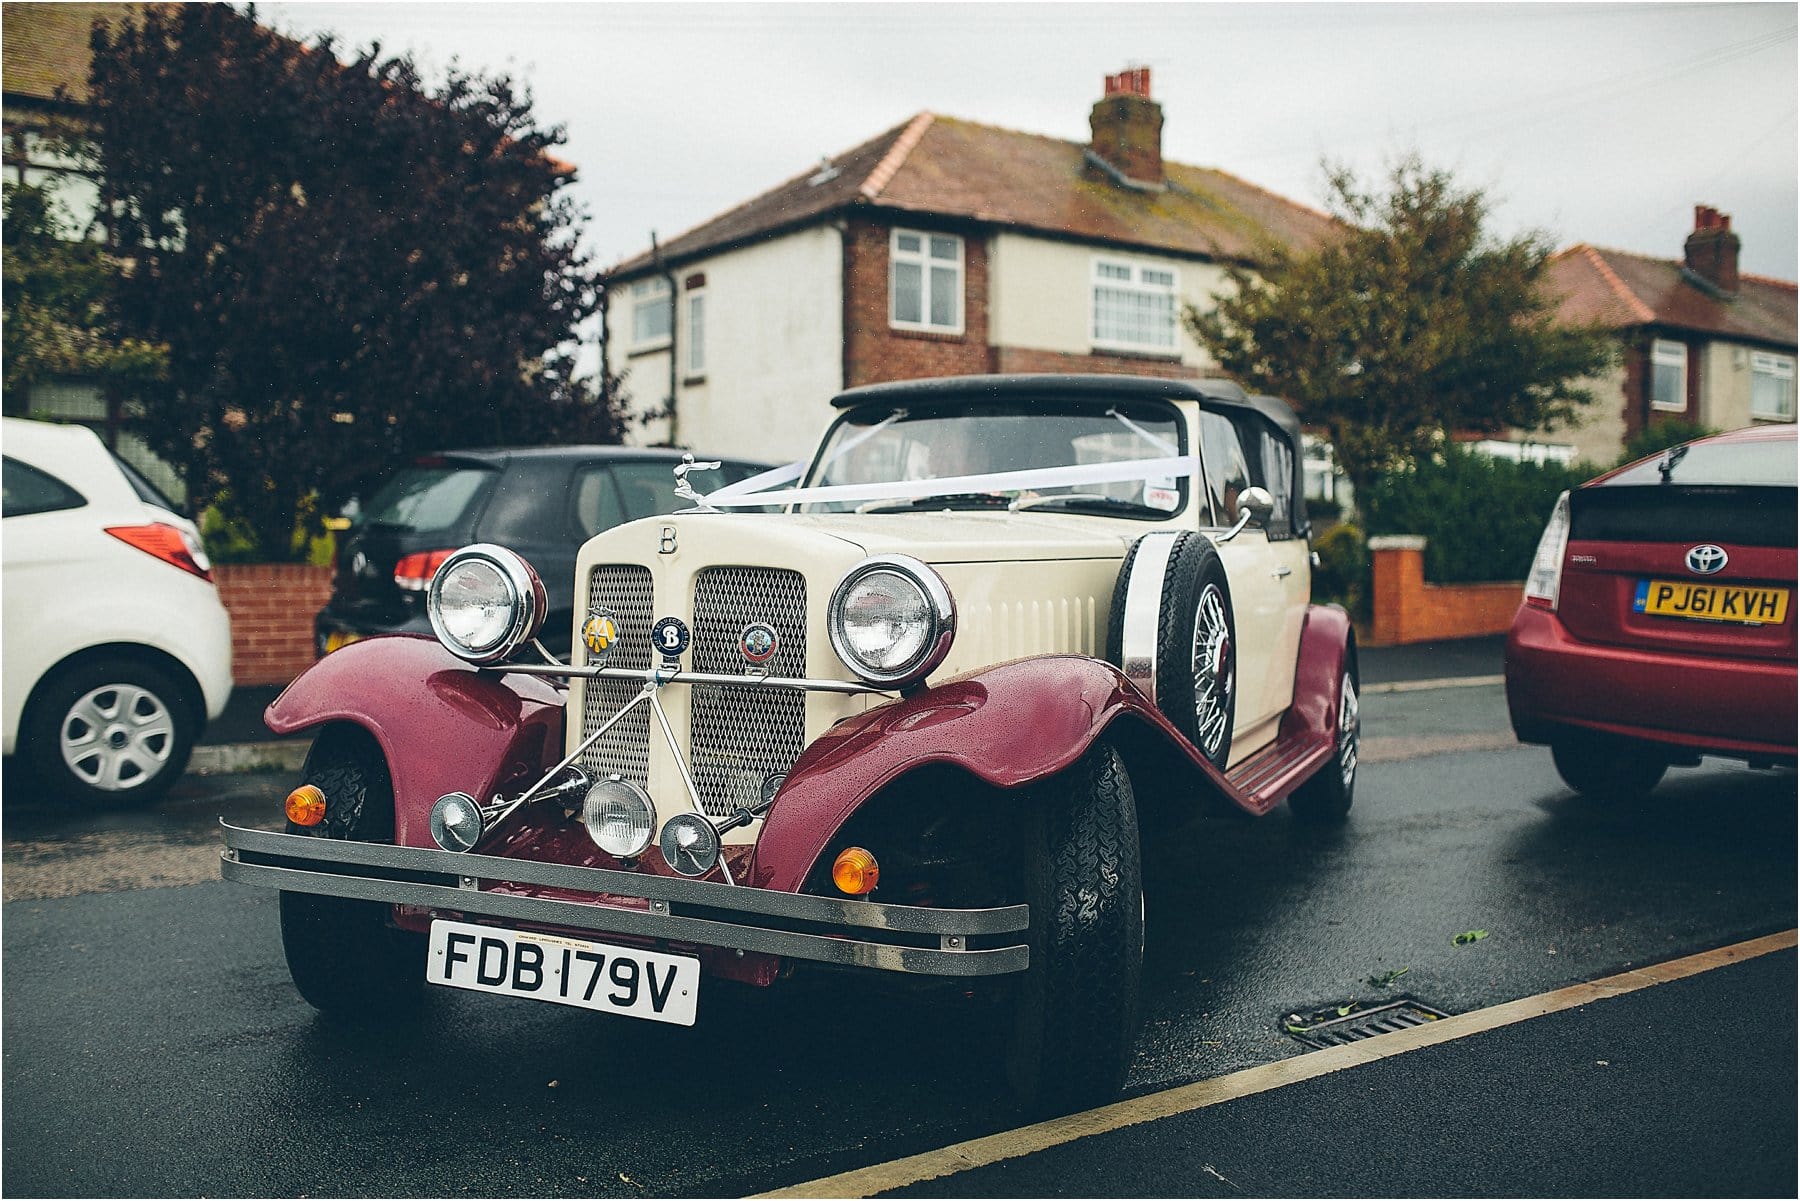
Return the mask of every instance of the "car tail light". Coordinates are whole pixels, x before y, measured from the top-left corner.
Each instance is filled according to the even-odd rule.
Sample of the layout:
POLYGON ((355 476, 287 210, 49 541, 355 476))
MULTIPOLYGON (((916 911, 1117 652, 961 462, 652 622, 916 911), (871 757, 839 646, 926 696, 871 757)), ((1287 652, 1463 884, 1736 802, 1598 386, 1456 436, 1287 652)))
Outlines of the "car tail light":
POLYGON ((402 589, 412 591, 426 591, 436 571, 454 552, 453 548, 413 553, 400 557, 395 565, 393 577, 396 585, 402 589))
POLYGON ((210 562, 198 540, 184 530, 164 523, 151 523, 142 525, 106 527, 105 532, 150 555, 210 582, 210 562))
POLYGON ((1569 492, 1565 491, 1559 497, 1540 540, 1525 586, 1525 603, 1554 611, 1558 603, 1562 570, 1570 532, 1569 492))

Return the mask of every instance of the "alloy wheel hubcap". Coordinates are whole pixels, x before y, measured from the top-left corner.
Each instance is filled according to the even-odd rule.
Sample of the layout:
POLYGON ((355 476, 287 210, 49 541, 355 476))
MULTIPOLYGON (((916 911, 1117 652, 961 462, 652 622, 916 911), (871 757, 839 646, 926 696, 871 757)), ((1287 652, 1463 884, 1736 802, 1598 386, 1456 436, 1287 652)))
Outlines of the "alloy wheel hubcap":
POLYGON ((126 791, 150 782, 165 768, 175 744, 175 724, 172 714, 156 694, 132 684, 110 684, 92 690, 73 702, 59 727, 59 749, 65 766, 82 783, 103 791, 126 791))

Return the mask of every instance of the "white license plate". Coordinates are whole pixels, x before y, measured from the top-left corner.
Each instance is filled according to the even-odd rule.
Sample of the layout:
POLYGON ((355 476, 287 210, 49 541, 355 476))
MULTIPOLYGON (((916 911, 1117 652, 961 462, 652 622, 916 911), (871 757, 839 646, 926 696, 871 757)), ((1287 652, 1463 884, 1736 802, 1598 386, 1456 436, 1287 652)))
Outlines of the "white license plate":
POLYGON ((434 984, 571 1005, 631 1017, 689 1026, 695 1023, 700 964, 696 958, 559 937, 442 920, 432 922, 425 978, 434 984))

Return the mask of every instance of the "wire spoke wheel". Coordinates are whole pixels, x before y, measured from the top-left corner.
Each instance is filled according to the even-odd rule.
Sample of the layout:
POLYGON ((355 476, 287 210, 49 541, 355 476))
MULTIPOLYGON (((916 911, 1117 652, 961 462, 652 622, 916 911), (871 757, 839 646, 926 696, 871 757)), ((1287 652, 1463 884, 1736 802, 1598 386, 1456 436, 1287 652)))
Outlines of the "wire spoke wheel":
POLYGON ((1202 589, 1197 607, 1191 664, 1192 670, 1197 745, 1210 758, 1217 757, 1229 729, 1235 680, 1234 648, 1223 594, 1215 584, 1208 584, 1202 589))

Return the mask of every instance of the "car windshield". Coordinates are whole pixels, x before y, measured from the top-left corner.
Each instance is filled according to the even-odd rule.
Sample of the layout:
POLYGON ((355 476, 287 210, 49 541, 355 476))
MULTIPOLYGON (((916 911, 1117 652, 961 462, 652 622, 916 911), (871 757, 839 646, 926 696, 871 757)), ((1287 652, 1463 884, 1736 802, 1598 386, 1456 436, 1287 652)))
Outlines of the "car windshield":
POLYGON ((1159 521, 1185 508, 1189 488, 1185 476, 1177 471, 1142 473, 1133 478, 1086 482, 1062 482, 1066 469, 1179 457, 1187 452, 1182 424, 1174 406, 1154 402, 1112 406, 1025 403, 905 409, 867 406, 850 411, 832 428, 806 479, 809 486, 862 486, 968 480, 967 488, 882 489, 882 495, 818 501, 803 506, 804 512, 887 512, 1023 508, 1104 514, 1159 521), (1030 473, 1009 479, 991 478, 1011 473, 1030 473))

